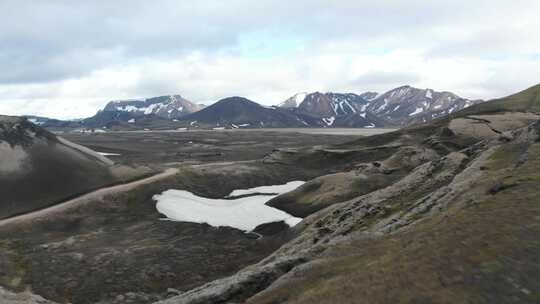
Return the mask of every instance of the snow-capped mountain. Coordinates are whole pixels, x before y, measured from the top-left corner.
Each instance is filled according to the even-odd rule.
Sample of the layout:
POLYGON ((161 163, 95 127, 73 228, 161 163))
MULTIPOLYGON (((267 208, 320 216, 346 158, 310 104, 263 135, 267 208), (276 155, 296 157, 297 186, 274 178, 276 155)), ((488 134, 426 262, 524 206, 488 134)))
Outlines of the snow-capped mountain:
POLYGON ((374 92, 367 92, 359 95, 351 93, 321 93, 317 92, 308 94, 304 93, 294 95, 278 106, 297 113, 319 118, 323 126, 358 127, 402 126, 420 122, 426 122, 438 117, 444 116, 483 101, 464 99, 450 92, 438 92, 431 89, 419 89, 408 86, 402 86, 382 94, 374 92))
POLYGON ((300 93, 289 98, 277 106, 271 107, 264 106, 240 97, 225 98, 207 107, 192 102, 178 95, 163 96, 145 99, 112 101, 92 117, 75 121, 62 121, 40 117, 28 116, 29 121, 51 130, 72 129, 76 128, 133 130, 140 129, 173 129, 181 127, 222 128, 234 128, 241 127, 250 128, 273 127, 337 127, 356 128, 401 127, 417 123, 427 122, 433 119, 447 115, 483 101, 466 99, 449 92, 440 92, 429 89, 420 89, 409 86, 402 86, 382 94, 374 92, 366 92, 361 94, 328 92, 300 93))
POLYGON ((174 123, 181 117, 200 110, 202 106, 194 103, 178 95, 170 95, 138 100, 122 100, 109 102, 105 107, 92 117, 83 120, 82 122, 85 127, 96 128, 120 128, 124 129, 151 128, 168 128, 173 127, 174 123))
POLYGON ((308 94, 297 108, 302 112, 308 113, 324 117, 349 115, 357 113, 358 104, 364 104, 367 102, 355 94, 342 94, 328 93, 324 94, 317 92, 316 93, 308 94))
POLYGON ((357 108, 363 104, 368 103, 361 96, 354 94, 324 93, 317 92, 313 93, 301 93, 297 94, 278 105, 278 107, 285 108, 296 108, 305 113, 322 117, 345 115, 352 114, 357 112, 357 108))
POLYGON ((375 99, 380 96, 380 94, 376 92, 365 92, 359 95, 359 96, 368 101, 371 101, 375 99))
POLYGON ((113 101, 108 103, 102 111, 110 111, 128 112, 141 115, 148 115, 153 114, 163 118, 171 119, 175 119, 199 110, 200 106, 186 99, 179 95, 171 95, 167 96, 163 96, 140 100, 127 100, 113 101))
POLYGON ((451 113, 481 102, 481 100, 471 100, 460 97, 453 93, 449 92, 438 92, 431 89, 420 89, 409 86, 402 86, 387 92, 371 100, 367 110, 385 119, 393 122, 397 125, 408 125, 412 123, 426 122, 438 117, 445 116, 451 113))
POLYGON ((278 107, 285 108, 297 108, 304 100, 308 94, 306 93, 300 93, 296 94, 285 101, 279 104, 278 107))
POLYGON ((311 117, 311 126, 316 127, 362 127, 369 128, 386 126, 388 124, 371 113, 368 113, 367 108, 370 102, 361 96, 356 94, 350 93, 343 94, 339 93, 324 93, 317 92, 308 94, 297 94, 278 106, 300 115, 307 117, 311 117), (293 106, 293 101, 298 105, 293 106))

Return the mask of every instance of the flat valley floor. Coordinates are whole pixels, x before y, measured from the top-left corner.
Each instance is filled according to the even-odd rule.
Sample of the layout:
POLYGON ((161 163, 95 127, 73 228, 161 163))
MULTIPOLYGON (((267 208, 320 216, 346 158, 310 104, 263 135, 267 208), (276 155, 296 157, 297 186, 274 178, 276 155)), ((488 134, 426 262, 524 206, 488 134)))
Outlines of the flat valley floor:
POLYGON ((139 131, 84 134, 73 133, 59 134, 69 140, 88 147, 96 151, 113 154, 107 157, 121 164, 148 164, 160 166, 170 163, 187 162, 241 161, 259 159, 270 153, 275 149, 309 147, 320 145, 330 145, 342 143, 356 139, 360 136, 369 136, 393 131, 395 129, 359 129, 331 128, 295 128, 279 129, 270 129, 212 130, 166 131, 139 131))

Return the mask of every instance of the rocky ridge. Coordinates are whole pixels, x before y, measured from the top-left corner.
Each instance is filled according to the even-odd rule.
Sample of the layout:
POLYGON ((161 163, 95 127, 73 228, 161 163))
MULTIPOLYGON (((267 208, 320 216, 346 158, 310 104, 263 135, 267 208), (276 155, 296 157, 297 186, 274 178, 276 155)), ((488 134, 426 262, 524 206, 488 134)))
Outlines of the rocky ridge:
POLYGON ((481 102, 481 100, 471 100, 460 97, 450 92, 440 92, 430 89, 420 89, 409 86, 402 86, 382 94, 367 92, 359 95, 352 93, 322 93, 318 92, 312 93, 300 93, 295 95, 279 105, 279 107, 318 118, 321 127, 362 127, 366 128, 373 127, 404 126, 428 122, 438 117, 445 116, 481 102))

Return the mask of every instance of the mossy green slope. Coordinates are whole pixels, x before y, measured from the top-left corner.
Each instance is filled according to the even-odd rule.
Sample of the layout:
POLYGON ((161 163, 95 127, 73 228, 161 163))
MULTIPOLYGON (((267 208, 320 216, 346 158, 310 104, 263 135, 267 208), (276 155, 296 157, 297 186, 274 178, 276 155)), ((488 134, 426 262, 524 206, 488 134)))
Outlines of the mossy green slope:
POLYGON ((538 84, 518 93, 502 98, 475 105, 456 113, 453 117, 460 117, 468 115, 493 113, 509 111, 516 112, 540 112, 540 84, 538 84))

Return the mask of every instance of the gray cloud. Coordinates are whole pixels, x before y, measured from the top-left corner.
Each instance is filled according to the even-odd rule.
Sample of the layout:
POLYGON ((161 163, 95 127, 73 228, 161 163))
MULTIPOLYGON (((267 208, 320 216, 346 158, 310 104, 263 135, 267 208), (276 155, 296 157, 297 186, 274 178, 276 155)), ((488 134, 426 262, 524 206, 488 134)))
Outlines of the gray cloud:
MULTIPOLYGON (((159 0, 74 1, 66 0, 34 1, 0 0, 0 9, 3 13, 0 24, 0 102, 6 103, 20 95, 19 90, 28 91, 27 95, 58 102, 69 99, 78 100, 87 95, 94 99, 127 96, 148 96, 171 93, 187 93, 204 100, 232 94, 253 94, 265 89, 260 98, 267 100, 291 90, 311 90, 386 88, 407 83, 430 86, 450 85, 442 88, 484 93, 495 86, 478 81, 475 88, 451 79, 459 76, 457 71, 442 71, 449 80, 445 82, 429 69, 449 69, 445 59, 464 60, 460 66, 470 66, 478 71, 474 77, 489 69, 485 66, 501 59, 507 63, 507 67, 497 67, 497 71, 514 70, 528 61, 537 62, 540 42, 540 23, 534 14, 540 9, 540 2, 535 0, 447 1, 415 0, 404 1, 338 0, 257 1, 239 0, 220 1, 206 0, 193 1, 159 0), (381 60, 366 68, 372 58, 390 57, 396 62, 396 69, 381 60), (126 68, 134 69, 134 76, 121 72, 126 68), (79 80, 72 90, 65 82, 79 80), (246 50, 243 44, 254 38, 252 45, 246 50), (407 53, 402 58, 391 55, 397 52, 407 53), (400 61, 412 60, 419 68, 400 61), (185 59, 195 55, 201 56, 191 61, 185 59), (348 60, 355 66, 348 68, 348 60), (168 68, 166 62, 174 63, 168 68), (35 85, 46 85, 46 89, 35 85)), ((515 80, 506 87, 514 88, 523 82, 515 80)))
POLYGON ((273 30, 280 32, 294 32, 314 37, 313 46, 342 37, 357 38, 359 44, 368 44, 370 39, 376 40, 387 37, 402 46, 417 41, 410 38, 420 30, 427 34, 429 28, 438 28, 468 19, 477 11, 481 10, 485 13, 499 1, 489 1, 489 5, 468 5, 466 15, 460 0, 446 3, 414 0, 405 2, 389 1, 307 1, 280 2, 267 0, 255 1, 234 0, 225 2, 207 1, 144 1, 132 0, 102 1, 74 1, 60 0, 24 2, 13 0, 2 0, 0 4, 0 11, 5 12, 0 22, 0 46, 0 63, 8 72, 0 76, 0 83, 37 82, 77 77, 108 65, 144 57, 169 57, 182 56, 191 51, 215 52, 228 47, 234 47, 242 34, 252 31, 273 30))

